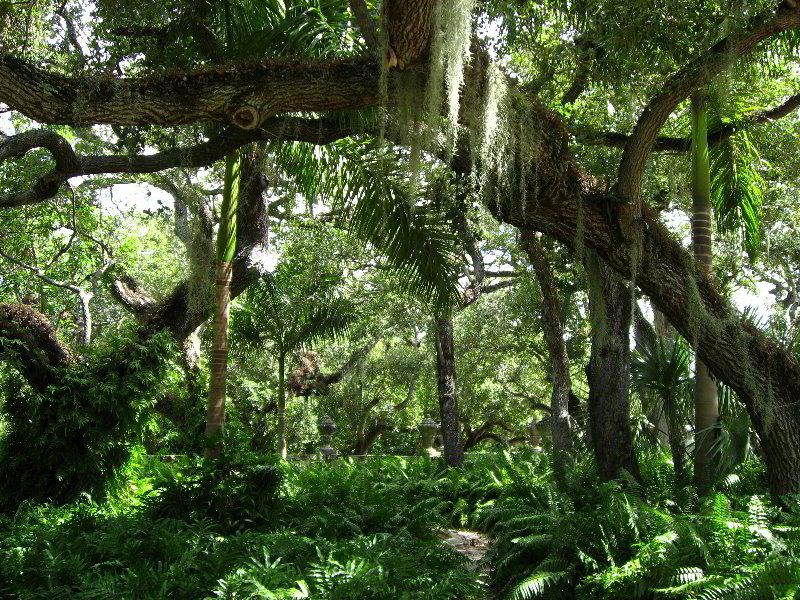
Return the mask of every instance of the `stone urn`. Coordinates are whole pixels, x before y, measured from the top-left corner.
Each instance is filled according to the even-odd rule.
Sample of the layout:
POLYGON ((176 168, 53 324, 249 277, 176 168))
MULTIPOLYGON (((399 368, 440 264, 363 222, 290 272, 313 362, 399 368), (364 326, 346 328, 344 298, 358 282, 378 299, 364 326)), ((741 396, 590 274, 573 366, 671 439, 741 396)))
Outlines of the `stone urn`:
POLYGON ((332 443, 337 427, 330 417, 326 415, 322 418, 318 424, 318 429, 320 436, 320 450, 325 460, 334 460, 338 457, 336 450, 332 447, 332 443))
POLYGON ((439 429, 438 424, 429 417, 427 417, 417 426, 420 433, 420 442, 418 454, 422 456, 427 456, 431 458, 438 457, 440 456, 440 452, 433 447, 435 437, 439 429))

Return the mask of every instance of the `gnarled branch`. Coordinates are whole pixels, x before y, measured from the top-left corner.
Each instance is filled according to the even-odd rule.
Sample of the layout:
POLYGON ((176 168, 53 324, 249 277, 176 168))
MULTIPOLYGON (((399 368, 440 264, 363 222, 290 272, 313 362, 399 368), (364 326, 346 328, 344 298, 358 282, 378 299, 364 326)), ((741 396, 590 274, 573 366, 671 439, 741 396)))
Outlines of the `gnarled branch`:
POLYGON ((650 101, 640 116, 626 145, 618 171, 617 194, 635 203, 639 201, 641 180, 647 160, 660 130, 674 109, 694 91, 707 84, 739 58, 749 52, 760 42, 780 32, 800 26, 800 8, 796 4, 784 1, 776 9, 765 12, 752 19, 747 27, 718 42, 668 79, 657 94, 650 101))

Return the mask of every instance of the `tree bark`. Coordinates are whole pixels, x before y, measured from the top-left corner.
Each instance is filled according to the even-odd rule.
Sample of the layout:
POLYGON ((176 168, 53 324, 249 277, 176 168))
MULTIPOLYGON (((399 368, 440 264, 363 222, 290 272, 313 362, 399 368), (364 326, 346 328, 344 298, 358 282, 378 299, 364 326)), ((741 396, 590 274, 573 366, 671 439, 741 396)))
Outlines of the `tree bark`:
MULTIPOLYGON (((692 120, 692 242, 695 259, 702 269, 710 275, 712 271, 713 262, 709 155, 708 155, 706 99, 699 93, 691 95, 692 120)), ((708 493, 713 482, 713 470, 712 449, 715 439, 715 427, 719 416, 716 384, 706 364, 699 357, 695 362, 695 386, 694 390, 695 436, 694 481, 700 494, 704 495, 708 493)))
POLYGON ((630 290, 614 272, 600 260, 594 252, 588 250, 585 262, 589 285, 589 306, 592 326, 591 337, 591 355, 587 370, 589 385, 589 406, 591 437, 599 472, 604 480, 614 479, 623 468, 636 478, 640 478, 638 463, 634 452, 630 421, 629 398, 630 372, 630 330, 632 311, 630 290))
POLYGON ((452 318, 449 314, 435 317, 437 370, 437 384, 443 445, 443 456, 446 463, 453 467, 460 467, 463 463, 463 448, 460 441, 460 419, 455 386, 455 363, 453 337, 453 325, 452 318))
POLYGON ((228 326, 231 291, 233 260, 235 254, 237 225, 237 211, 239 196, 241 163, 237 152, 226 157, 225 168, 224 189, 217 243, 217 259, 215 288, 216 292, 213 323, 213 336, 211 354, 211 376, 209 389, 206 428, 207 447, 205 455, 209 458, 215 458, 222 454, 225 416, 226 379, 228 355, 228 326))
POLYGON ((523 231, 521 238, 523 247, 534 269, 535 275, 540 288, 542 299, 542 309, 541 322, 550 357, 552 372, 552 390, 550 410, 550 419, 552 435, 554 462, 557 468, 563 469, 567 453, 572 447, 570 428, 569 404, 571 388, 571 382, 566 344, 557 287, 553 273, 542 246, 535 234, 529 231, 523 231))
POLYGON ((278 365, 279 369, 278 376, 278 394, 277 417, 278 422, 277 441, 277 452, 282 459, 286 459, 288 454, 288 448, 286 440, 286 421, 285 417, 286 403, 286 389, 285 372, 286 354, 283 348, 279 348, 278 365))

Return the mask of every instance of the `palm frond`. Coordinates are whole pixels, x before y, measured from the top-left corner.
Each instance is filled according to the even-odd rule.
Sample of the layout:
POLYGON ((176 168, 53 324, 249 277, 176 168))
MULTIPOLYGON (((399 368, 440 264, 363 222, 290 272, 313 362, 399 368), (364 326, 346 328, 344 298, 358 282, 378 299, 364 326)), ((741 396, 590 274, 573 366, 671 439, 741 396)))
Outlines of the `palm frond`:
POLYGON ((415 195, 407 179, 402 158, 395 153, 371 143, 346 138, 322 148, 301 144, 284 144, 276 149, 276 160, 281 168, 293 178, 299 190, 310 204, 322 200, 331 204, 340 215, 339 223, 354 236, 372 245, 384 255, 403 289, 442 306, 454 299, 458 292, 455 273, 457 238, 438 214, 426 209, 423 202, 416 200, 425 196, 425 189, 418 185, 415 195))
POLYGON ((758 170, 761 160, 759 153, 750 141, 746 131, 740 130, 710 151, 710 160, 712 195, 717 227, 722 232, 730 232, 741 230, 744 248, 752 260, 759 253, 761 239, 761 217, 764 194, 765 183, 758 170))
POLYGON ((320 299, 320 303, 307 313, 300 315, 297 321, 297 325, 290 336, 289 345, 294 347, 315 342, 324 339, 337 339, 346 334, 357 319, 357 312, 352 302, 340 297, 328 297, 320 299))
POLYGON ((304 0, 297 2, 240 0, 230 3, 230 16, 231 42, 228 52, 230 57, 240 58, 274 56, 292 56, 314 58, 326 58, 350 53, 357 47, 358 37, 350 26, 349 15, 349 3, 345 0, 304 0))

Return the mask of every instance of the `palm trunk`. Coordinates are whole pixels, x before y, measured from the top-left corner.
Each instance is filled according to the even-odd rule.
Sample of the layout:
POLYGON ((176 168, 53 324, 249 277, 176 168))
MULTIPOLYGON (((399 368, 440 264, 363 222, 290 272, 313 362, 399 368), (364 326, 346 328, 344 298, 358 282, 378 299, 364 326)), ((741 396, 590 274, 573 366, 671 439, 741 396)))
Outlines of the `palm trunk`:
POLYGON ((458 467, 463 464, 463 448, 460 442, 460 425, 455 383, 455 365, 453 343, 453 325, 451 315, 446 315, 435 318, 437 361, 437 383, 443 444, 443 456, 445 461, 449 466, 458 467))
POLYGON ((593 251, 587 251, 585 263, 589 284, 589 305, 591 320, 591 356, 587 371, 589 386, 589 411, 592 442, 600 476, 607 481, 617 476, 621 469, 625 469, 636 478, 640 478, 638 463, 634 453, 630 419, 629 399, 630 357, 631 294, 626 285, 593 251))
POLYGON ((229 154, 225 160, 225 169, 224 190, 217 241, 217 257, 215 291, 215 304, 213 322, 213 335, 211 355, 211 376, 207 408, 206 437, 207 443, 206 456, 210 458, 218 457, 222 453, 224 429, 227 362, 228 358, 228 318, 231 293, 232 267, 236 244, 236 217, 239 193, 240 173, 240 163, 238 154, 229 154))
POLYGON ((541 244, 533 232, 522 231, 522 243, 532 265, 540 288, 542 299, 542 328, 547 345, 552 369, 551 423, 553 460, 557 472, 562 472, 566 461, 567 453, 572 447, 570 432, 569 404, 571 384, 567 351, 557 289, 554 276, 541 244))
POLYGON ((287 459, 288 449, 286 441, 286 430, 285 413, 286 401, 285 366, 286 354, 282 347, 279 351, 278 406, 277 412, 278 414, 278 425, 277 448, 279 454, 283 459, 287 459))
MULTIPOLYGON (((692 112, 692 190, 693 202, 692 225, 692 240, 695 259, 709 274, 712 269, 712 247, 710 177, 707 137, 707 114, 704 97, 695 93, 691 98, 692 112)), ((695 367, 695 388, 694 395, 695 417, 695 448, 694 481, 701 495, 707 494, 712 483, 713 471, 710 451, 714 441, 714 427, 719 417, 716 385, 707 367, 701 360, 697 359, 695 367)))

